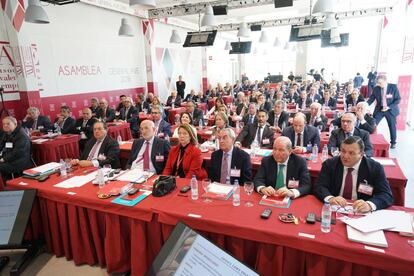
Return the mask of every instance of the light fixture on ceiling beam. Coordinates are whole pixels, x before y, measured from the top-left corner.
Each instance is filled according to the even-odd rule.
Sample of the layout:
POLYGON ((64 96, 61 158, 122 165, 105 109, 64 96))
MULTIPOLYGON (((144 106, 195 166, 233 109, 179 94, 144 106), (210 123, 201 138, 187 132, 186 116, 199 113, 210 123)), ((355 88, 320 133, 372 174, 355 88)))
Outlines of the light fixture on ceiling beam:
POLYGON ((225 51, 230 50, 231 50, 231 45, 229 41, 226 41, 226 44, 224 50, 227 50, 225 51))
POLYGON ((264 31, 261 31, 261 37, 260 35, 259 43, 269 43, 269 39, 266 31, 262 30, 264 31))
POLYGON ((41 24, 46 24, 50 23, 49 19, 47 14, 41 5, 39 0, 29 0, 29 3, 27 8, 25 12, 25 21, 27 22, 41 24))
POLYGON ((313 15, 314 14, 327 13, 334 13, 335 11, 336 0, 318 0, 314 6, 312 10, 313 15))
POLYGON ((169 42, 172 43, 178 44, 182 43, 182 42, 177 30, 172 30, 172 32, 169 42))
POLYGON ((281 43, 278 37, 276 37, 273 45, 275 47, 279 47, 277 48, 281 47, 281 43))
POLYGON ((247 28, 247 23, 243 22, 241 24, 240 22, 239 29, 237 35, 237 37, 249 37, 250 35, 250 31, 248 27, 247 28))
POLYGON ((132 37, 134 36, 132 28, 130 24, 128 24, 128 22, 126 18, 122 18, 121 21, 121 25, 119 29, 118 35, 120 36, 127 37, 132 37))
POLYGON ((155 0, 129 0, 129 4, 131 7, 135 7, 143 9, 149 9, 156 8, 156 5, 155 0))
POLYGON ((330 43, 339 43, 341 42, 340 33, 339 29, 337 28, 332 28, 330 31, 330 43))
POLYGON ((216 26, 216 22, 212 6, 209 4, 206 6, 205 13, 202 18, 201 22, 201 26, 203 27, 205 26, 209 26, 213 27, 216 26))

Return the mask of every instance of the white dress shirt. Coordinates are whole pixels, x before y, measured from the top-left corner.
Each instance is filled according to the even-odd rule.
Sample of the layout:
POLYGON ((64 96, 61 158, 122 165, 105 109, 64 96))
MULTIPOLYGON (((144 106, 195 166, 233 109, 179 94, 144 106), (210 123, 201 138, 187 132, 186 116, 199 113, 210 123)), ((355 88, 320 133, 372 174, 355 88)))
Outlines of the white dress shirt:
POLYGON ((150 144, 146 145, 147 140, 144 140, 144 141, 138 154, 137 157, 132 163, 131 169, 138 169, 143 170, 144 168, 144 160, 143 156, 147 145, 149 148, 149 170, 151 171, 155 171, 155 167, 153 165, 151 158, 152 148, 154 140, 154 136, 147 142, 150 144))

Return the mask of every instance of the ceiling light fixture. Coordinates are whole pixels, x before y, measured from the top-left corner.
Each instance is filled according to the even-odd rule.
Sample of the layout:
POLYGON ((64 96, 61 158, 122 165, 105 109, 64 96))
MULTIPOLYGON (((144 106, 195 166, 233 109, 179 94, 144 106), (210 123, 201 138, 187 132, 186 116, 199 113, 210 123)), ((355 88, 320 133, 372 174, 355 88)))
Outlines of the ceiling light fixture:
POLYGON ((121 21, 121 25, 119 29, 118 35, 120 36, 127 37, 132 37, 134 36, 132 28, 130 24, 128 24, 128 22, 126 18, 122 18, 121 21))
POLYGON ((318 0, 314 6, 312 12, 315 16, 315 14, 324 13, 334 13, 335 11, 336 0, 318 0))
POLYGON ((249 37, 250 35, 250 31, 245 22, 241 22, 243 23, 240 23, 239 28, 237 35, 237 37, 249 37))
POLYGON ((172 43, 178 44, 182 43, 182 42, 177 30, 172 30, 172 32, 169 42, 172 43))
POLYGON ((202 18, 201 22, 201 26, 209 26, 213 27, 216 26, 216 22, 212 6, 209 3, 206 7, 205 13, 202 18))
POLYGON ((27 22, 41 24, 46 24, 50 23, 49 19, 47 14, 41 5, 39 0, 29 0, 29 3, 27 8, 25 12, 25 21, 27 22))

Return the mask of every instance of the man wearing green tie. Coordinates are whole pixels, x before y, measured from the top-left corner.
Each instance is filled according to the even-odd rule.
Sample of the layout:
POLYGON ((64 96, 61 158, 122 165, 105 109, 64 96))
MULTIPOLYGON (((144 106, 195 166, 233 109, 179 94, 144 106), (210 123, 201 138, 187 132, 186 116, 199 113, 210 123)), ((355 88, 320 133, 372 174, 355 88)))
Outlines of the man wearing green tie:
POLYGON ((309 194, 311 190, 311 182, 306 160, 304 158, 292 153, 292 144, 289 138, 282 136, 276 139, 274 143, 272 155, 263 158, 261 165, 254 179, 254 183, 256 191, 265 195, 277 195, 288 196, 292 198, 297 198, 303 195, 309 194))

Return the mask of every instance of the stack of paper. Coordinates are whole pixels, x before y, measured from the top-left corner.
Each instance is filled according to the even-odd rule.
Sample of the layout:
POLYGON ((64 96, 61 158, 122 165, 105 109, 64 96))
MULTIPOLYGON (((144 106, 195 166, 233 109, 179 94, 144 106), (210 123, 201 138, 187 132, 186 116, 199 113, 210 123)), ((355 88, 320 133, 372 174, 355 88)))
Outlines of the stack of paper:
POLYGON ((34 168, 23 171, 23 174, 33 176, 37 176, 49 173, 50 172, 55 170, 60 167, 60 163, 55 162, 51 162, 34 168))
POLYGON ((386 166, 395 166, 395 164, 393 160, 392 159, 378 158, 371 158, 374 160, 380 163, 381 165, 386 166))
POLYGON ((227 200, 231 195, 233 191, 233 187, 232 185, 228 185, 215 182, 212 183, 208 185, 206 193, 202 196, 205 197, 217 199, 227 200))
POLYGON ((97 173, 96 171, 89 174, 81 176, 75 176, 67 179, 59 183, 54 185, 55 187, 64 188, 75 188, 80 187, 90 182, 95 179, 97 173))
MULTIPOLYGON (((145 181, 144 174, 144 173, 142 170, 138 169, 130 169, 132 170, 128 170, 121 173, 116 177, 112 180, 122 181, 126 181, 136 183, 141 183, 145 181)), ((153 172, 149 172, 148 174, 148 178, 152 177, 154 174, 153 172)))
POLYGON ((286 196, 280 196, 276 195, 272 196, 268 196, 264 195, 259 203, 259 204, 269 206, 280 208, 289 208, 291 201, 290 197, 286 196))
POLYGON ((45 139, 41 138, 42 139, 38 139, 34 140, 34 143, 39 144, 43 143, 44 142, 49 141, 49 139, 45 139))
POLYGON ((348 239, 352 241, 375 246, 384 247, 388 247, 388 244, 385 236, 383 231, 381 230, 368 233, 364 233, 353 228, 348 225, 347 226, 347 231, 348 239))

